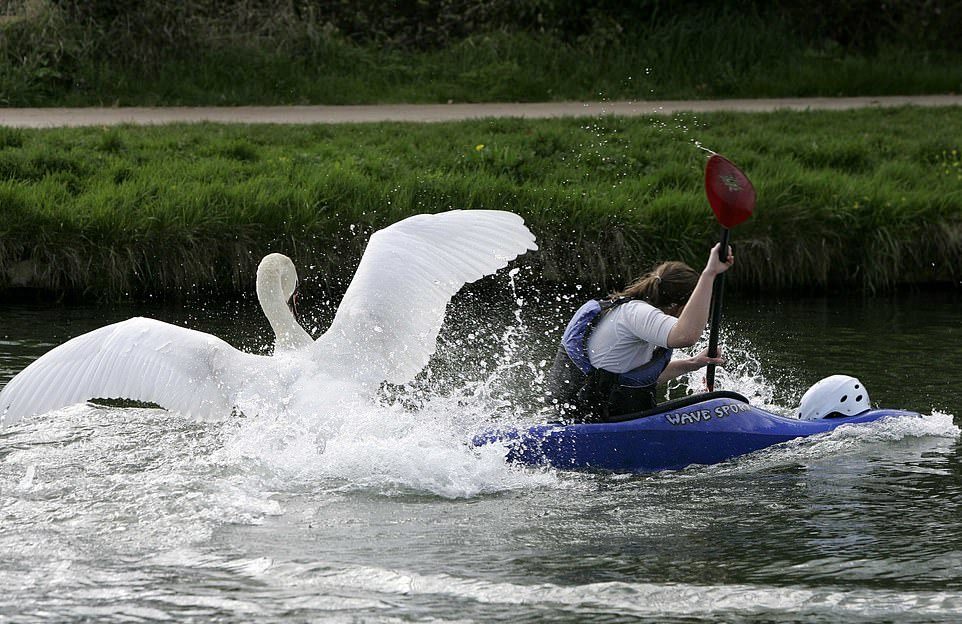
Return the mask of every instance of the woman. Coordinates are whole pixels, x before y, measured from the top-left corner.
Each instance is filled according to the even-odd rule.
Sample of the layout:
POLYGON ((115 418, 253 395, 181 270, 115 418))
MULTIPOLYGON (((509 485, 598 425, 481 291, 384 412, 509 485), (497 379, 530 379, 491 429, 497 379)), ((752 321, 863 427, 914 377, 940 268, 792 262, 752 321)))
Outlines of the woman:
POLYGON ((566 419, 585 421, 616 420, 623 415, 655 407, 654 391, 657 384, 723 360, 719 357, 709 358, 706 350, 691 358, 671 360, 672 348, 692 346, 699 340, 707 324, 714 278, 729 268, 735 260, 729 247, 726 261, 719 259, 720 244, 716 244, 701 275, 683 262, 665 262, 620 292, 601 301, 591 300, 580 308, 568 324, 549 376, 549 395, 566 419))

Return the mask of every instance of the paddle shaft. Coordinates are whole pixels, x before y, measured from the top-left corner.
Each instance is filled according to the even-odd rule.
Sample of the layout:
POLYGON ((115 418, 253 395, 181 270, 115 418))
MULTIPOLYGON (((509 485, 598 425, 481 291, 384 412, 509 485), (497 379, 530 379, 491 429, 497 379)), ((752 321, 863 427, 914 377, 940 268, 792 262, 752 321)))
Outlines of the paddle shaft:
MULTIPOLYGON (((713 294, 711 302, 710 334, 709 338, 708 355, 713 358, 718 356, 718 337, 722 314, 722 307, 724 288, 725 273, 720 273, 714 278, 713 289, 713 294)), ((723 262, 727 260, 730 235, 730 229, 722 228, 719 257, 723 262)), ((709 364, 707 368, 706 381, 708 391, 714 391, 715 364, 709 364)))

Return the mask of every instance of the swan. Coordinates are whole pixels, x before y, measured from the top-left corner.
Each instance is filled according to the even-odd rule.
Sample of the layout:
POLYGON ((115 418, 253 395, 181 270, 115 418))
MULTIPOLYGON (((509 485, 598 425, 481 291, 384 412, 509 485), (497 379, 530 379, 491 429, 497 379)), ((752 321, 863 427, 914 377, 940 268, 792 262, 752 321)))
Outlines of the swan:
POLYGON ((300 350, 312 345, 314 341, 308 333, 297 321, 288 303, 294 297, 298 282, 296 270, 292 260, 284 254, 272 253, 263 258, 257 267, 255 288, 258 301, 275 334, 274 353, 300 350))
MULTIPOLYGON (((215 337, 152 319, 139 317, 104 327, 73 339, 49 352, 15 377, 0 394, 0 426, 17 422, 25 414, 41 413, 76 401, 101 397, 137 399, 141 397, 164 395, 164 407, 203 416, 223 411, 227 398, 198 380, 214 380, 210 369, 200 365, 198 359, 205 354, 225 360, 223 366, 236 365, 246 359, 242 353, 215 337), (130 379, 120 372, 127 365, 149 378, 156 373, 170 375, 160 379, 130 379), (58 381, 77 384, 52 394, 48 388, 58 381), (79 393, 91 393, 83 399, 74 400, 79 393), (179 380, 185 383, 179 389, 175 385, 179 380), (27 393, 47 395, 30 397, 27 393)), ((314 343, 311 337, 297 322, 288 304, 296 291, 297 275, 293 262, 284 254, 272 253, 264 257, 257 267, 255 289, 259 303, 275 334, 274 354, 296 351, 314 343)), ((245 363, 257 367, 261 359, 256 357, 245 363)))
POLYGON ((520 216, 506 211, 456 211, 411 216, 373 234, 328 330, 314 342, 298 324, 286 303, 296 284, 296 272, 280 258, 269 260, 258 296, 276 334, 277 347, 297 354, 295 359, 241 352, 214 335, 139 317, 103 327, 72 339, 46 353, 14 377, 0 393, 0 427, 17 423, 23 418, 94 398, 122 398, 147 402, 200 419, 228 416, 249 393, 297 400, 313 383, 349 383, 358 388, 374 389, 383 381, 399 384, 409 381, 426 365, 435 348, 448 302, 464 284, 473 282, 506 266, 513 259, 538 245, 520 216))

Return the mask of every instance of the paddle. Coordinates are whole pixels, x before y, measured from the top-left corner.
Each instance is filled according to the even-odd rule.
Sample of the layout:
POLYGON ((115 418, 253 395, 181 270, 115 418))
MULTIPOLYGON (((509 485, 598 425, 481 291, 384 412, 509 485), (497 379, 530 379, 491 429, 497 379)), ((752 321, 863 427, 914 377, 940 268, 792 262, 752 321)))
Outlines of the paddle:
MULTIPOLYGON (((756 197, 754 188, 746 175, 732 163, 718 154, 714 154, 706 161, 705 180, 706 195, 718 222, 722 225, 719 255, 723 262, 727 259, 730 235, 730 230, 750 217, 754 209, 756 197)), ((718 333, 721 320, 725 272, 717 275, 714 282, 711 309, 710 334, 708 352, 709 357, 718 357, 718 333)), ((714 391, 715 364, 708 364, 706 379, 708 391, 714 391)))

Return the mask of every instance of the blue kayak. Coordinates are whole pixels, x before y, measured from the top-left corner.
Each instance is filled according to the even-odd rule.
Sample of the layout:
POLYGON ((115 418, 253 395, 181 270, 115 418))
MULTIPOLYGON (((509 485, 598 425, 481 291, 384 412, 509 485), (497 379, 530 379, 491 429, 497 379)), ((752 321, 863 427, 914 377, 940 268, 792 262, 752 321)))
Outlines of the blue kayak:
POLYGON ((921 417, 916 412, 888 409, 871 409, 857 415, 808 421, 784 417, 753 406, 742 396, 733 392, 719 391, 691 396, 661 404, 652 410, 629 415, 619 422, 574 424, 543 424, 524 429, 503 429, 485 433, 472 440, 475 446, 497 443, 506 445, 508 461, 534 466, 548 465, 561 469, 625 472, 649 472, 682 468, 695 464, 714 464, 793 439, 831 431, 842 425, 873 422, 883 418, 904 416, 921 417))

